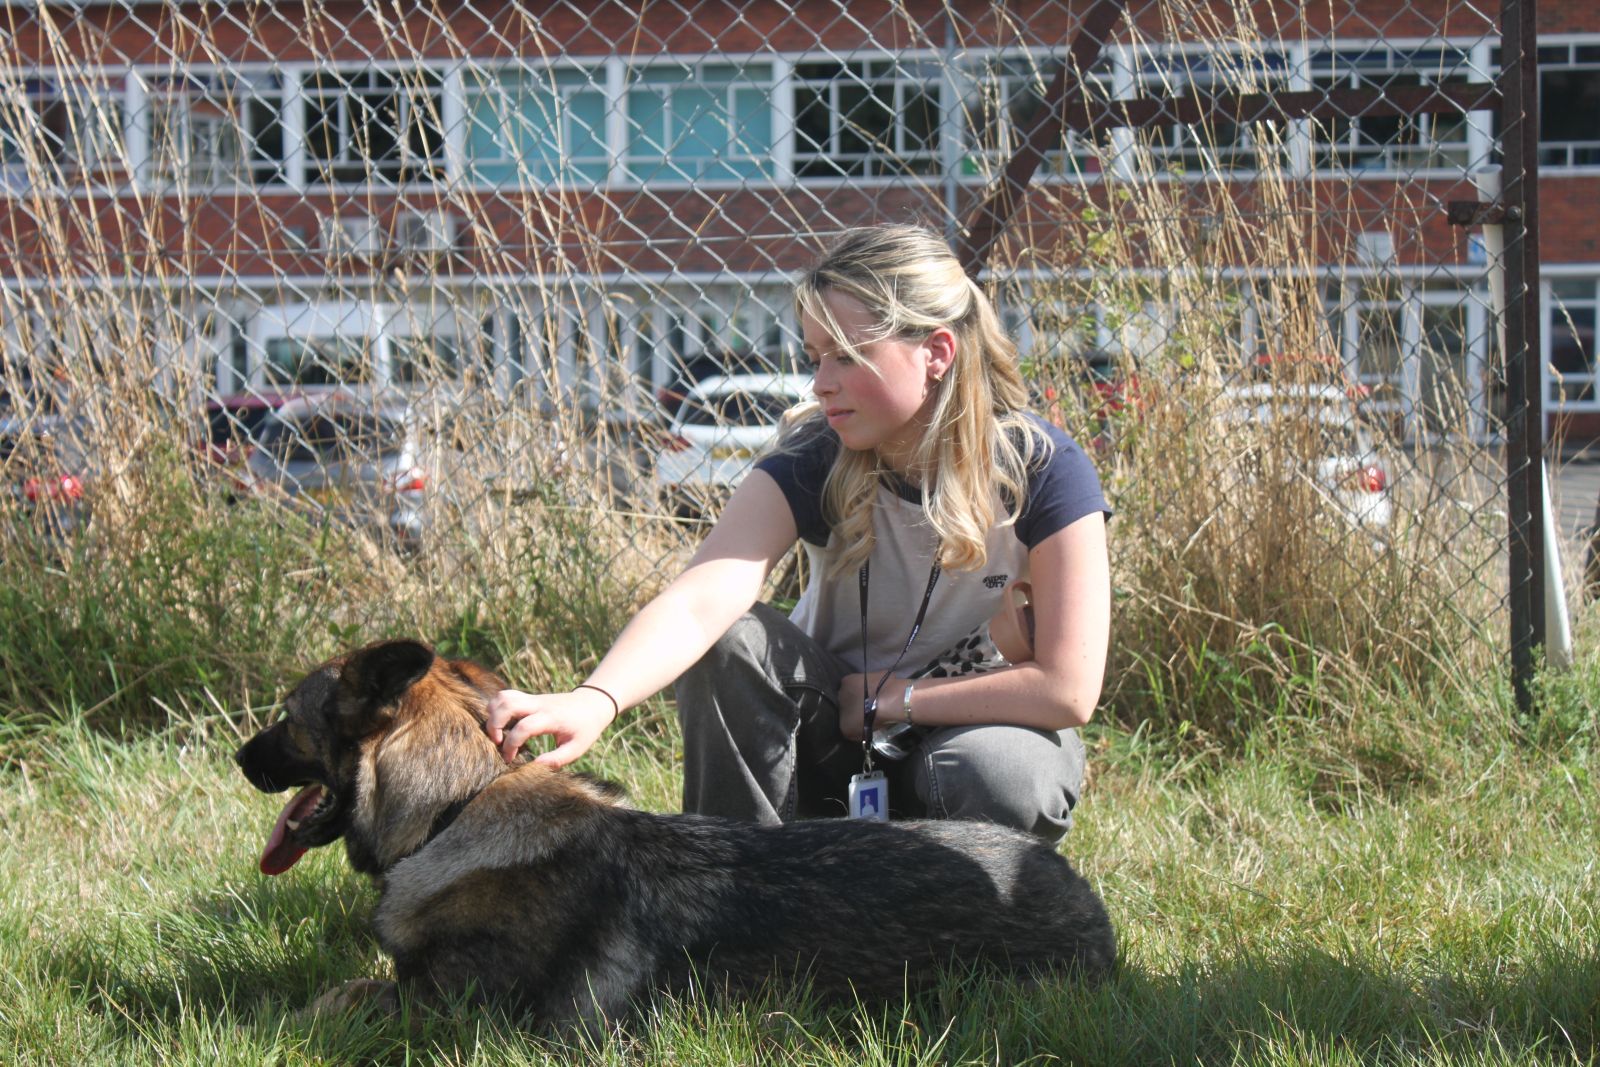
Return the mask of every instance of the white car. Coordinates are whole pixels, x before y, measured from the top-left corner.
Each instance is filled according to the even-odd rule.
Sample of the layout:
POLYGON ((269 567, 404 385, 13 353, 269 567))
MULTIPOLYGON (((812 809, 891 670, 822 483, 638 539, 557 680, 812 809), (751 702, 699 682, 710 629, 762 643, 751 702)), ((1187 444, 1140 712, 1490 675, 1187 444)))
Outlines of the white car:
POLYGON ((1227 389, 1222 394, 1225 416, 1231 421, 1250 422, 1262 425, 1287 419, 1306 423, 1315 437, 1315 481, 1341 514, 1358 527, 1386 528, 1392 520, 1393 508, 1389 476, 1372 439, 1345 390, 1332 386, 1292 386, 1261 384, 1227 389))
POLYGON ((776 439, 779 420, 786 410, 812 397, 812 378, 809 374, 742 374, 708 377, 690 387, 669 428, 656 464, 656 482, 677 512, 693 514, 723 497, 745 477, 754 459, 776 439))

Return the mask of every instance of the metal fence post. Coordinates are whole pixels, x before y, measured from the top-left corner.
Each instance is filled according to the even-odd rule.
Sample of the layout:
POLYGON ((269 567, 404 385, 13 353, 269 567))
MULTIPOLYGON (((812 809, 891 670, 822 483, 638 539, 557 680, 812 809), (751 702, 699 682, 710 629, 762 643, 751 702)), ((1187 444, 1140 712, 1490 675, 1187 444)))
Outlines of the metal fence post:
POLYGON ((1543 494, 1542 477, 1544 433, 1538 232, 1538 93, 1536 0, 1507 0, 1502 9, 1502 59, 1501 80, 1504 166, 1507 398, 1506 468, 1509 524, 1508 544, 1511 669, 1517 708, 1525 715, 1533 710, 1536 651, 1545 641, 1543 494))

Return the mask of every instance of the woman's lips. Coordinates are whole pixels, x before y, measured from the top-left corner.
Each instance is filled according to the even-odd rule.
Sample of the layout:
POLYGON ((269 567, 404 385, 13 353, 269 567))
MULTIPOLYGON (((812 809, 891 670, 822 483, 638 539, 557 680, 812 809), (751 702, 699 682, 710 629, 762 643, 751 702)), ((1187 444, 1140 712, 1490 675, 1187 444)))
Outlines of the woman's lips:
POLYGON ((841 421, 852 413, 850 409, 827 409, 825 413, 830 425, 841 421))

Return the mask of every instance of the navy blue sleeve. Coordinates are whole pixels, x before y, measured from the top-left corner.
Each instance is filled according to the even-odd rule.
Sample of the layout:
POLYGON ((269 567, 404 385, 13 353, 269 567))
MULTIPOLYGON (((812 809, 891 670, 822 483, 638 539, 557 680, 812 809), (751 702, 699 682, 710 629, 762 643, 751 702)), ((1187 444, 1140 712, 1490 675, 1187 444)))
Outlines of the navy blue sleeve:
POLYGON ((1030 550, 1050 536, 1088 514, 1098 511, 1110 518, 1111 510, 1105 499, 1098 475, 1089 457, 1069 435, 1044 419, 1034 416, 1037 425, 1042 429, 1052 445, 1051 453, 1041 462, 1036 461, 1031 473, 1027 500, 1017 522, 1017 536, 1030 550))
POLYGON ((838 451, 839 441, 830 429, 823 428, 816 431, 798 431, 802 435, 782 451, 770 453, 756 461, 754 468, 765 472, 777 482, 791 508, 799 537, 818 547, 826 545, 831 531, 823 513, 822 494, 824 484, 838 451))

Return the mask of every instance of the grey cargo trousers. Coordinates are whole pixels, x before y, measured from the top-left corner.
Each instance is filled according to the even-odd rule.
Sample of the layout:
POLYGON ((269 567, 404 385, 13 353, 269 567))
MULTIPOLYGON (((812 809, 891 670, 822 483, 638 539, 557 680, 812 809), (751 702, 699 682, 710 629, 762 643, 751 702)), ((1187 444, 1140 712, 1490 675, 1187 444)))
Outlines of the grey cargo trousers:
MULTIPOLYGON (((762 603, 743 616, 675 685, 685 748, 684 811, 772 823, 796 819, 844 815, 849 777, 862 769, 862 747, 839 733, 837 691, 850 666, 820 646, 776 610, 762 603)), ((1077 730, 1050 732, 1004 724, 932 729, 904 761, 877 761, 889 778, 892 815, 899 817, 973 819, 1008 825, 1057 844, 1069 830, 1084 779, 1085 751, 1077 730)))

